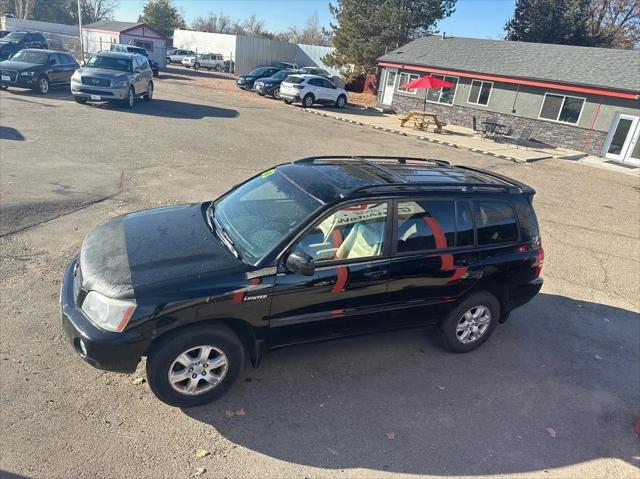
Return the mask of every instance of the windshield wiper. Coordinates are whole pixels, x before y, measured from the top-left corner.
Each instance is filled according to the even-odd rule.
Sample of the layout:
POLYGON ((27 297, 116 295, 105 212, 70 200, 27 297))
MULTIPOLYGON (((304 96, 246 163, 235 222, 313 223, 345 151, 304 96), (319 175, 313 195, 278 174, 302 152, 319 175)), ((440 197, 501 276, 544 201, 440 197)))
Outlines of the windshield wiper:
POLYGON ((235 257, 239 259, 239 255, 237 251, 234 247, 234 243, 224 228, 221 224, 215 217, 213 214, 213 208, 209 207, 211 208, 210 218, 211 217, 215 226, 213 230, 217 235, 220 239, 222 243, 226 246, 235 257))

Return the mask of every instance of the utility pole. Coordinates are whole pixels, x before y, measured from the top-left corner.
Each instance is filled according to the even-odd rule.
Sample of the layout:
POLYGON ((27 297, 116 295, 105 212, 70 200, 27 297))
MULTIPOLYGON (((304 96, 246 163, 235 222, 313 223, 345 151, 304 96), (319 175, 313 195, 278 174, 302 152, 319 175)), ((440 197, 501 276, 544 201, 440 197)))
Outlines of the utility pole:
POLYGON ((82 28, 82 21, 81 4, 81 0, 77 0, 78 16, 79 31, 80 37, 80 53, 81 57, 80 58, 80 64, 83 64, 84 60, 85 60, 84 49, 83 35, 82 28))

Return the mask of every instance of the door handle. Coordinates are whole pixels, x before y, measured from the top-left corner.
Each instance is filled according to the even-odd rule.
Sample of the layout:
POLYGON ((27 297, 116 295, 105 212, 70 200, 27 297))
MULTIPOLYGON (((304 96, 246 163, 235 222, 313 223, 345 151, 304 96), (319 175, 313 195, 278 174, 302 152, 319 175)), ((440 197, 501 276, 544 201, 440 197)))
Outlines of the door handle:
POLYGON ((363 276, 367 279, 378 279, 387 274, 388 270, 386 269, 380 269, 378 270, 368 271, 363 274, 363 276))

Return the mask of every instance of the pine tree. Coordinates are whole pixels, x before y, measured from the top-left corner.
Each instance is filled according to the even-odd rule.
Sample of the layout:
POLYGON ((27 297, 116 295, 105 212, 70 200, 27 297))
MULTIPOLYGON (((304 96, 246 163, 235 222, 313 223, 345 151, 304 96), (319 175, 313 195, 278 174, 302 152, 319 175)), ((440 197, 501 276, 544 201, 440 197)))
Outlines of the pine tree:
POLYGON ((184 20, 178 10, 173 4, 171 0, 148 0, 143 7, 143 12, 139 17, 138 21, 146 23, 154 27, 163 34, 168 37, 172 37, 175 29, 180 28, 186 28, 184 20))

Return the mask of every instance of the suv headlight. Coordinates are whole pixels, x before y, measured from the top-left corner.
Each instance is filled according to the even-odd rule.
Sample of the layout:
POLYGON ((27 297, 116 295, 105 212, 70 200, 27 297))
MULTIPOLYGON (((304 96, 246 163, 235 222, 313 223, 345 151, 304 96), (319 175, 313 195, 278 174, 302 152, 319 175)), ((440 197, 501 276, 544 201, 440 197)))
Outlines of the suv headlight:
POLYGON ((37 72, 31 71, 20 72, 21 77, 22 76, 33 77, 36 73, 37 72))
POLYGON ((111 82, 111 86, 115 88, 122 88, 127 86, 128 85, 128 81, 126 80, 114 80, 111 82))
POLYGON ((76 72, 74 72, 71 78, 71 81, 78 83, 81 82, 81 76, 77 70, 76 72))
POLYGON ((86 297, 82 305, 82 310, 92 322, 102 328, 110 331, 119 332, 123 331, 133 314, 136 308, 136 303, 131 301, 118 300, 109 298, 98 293, 91 291, 86 297))

